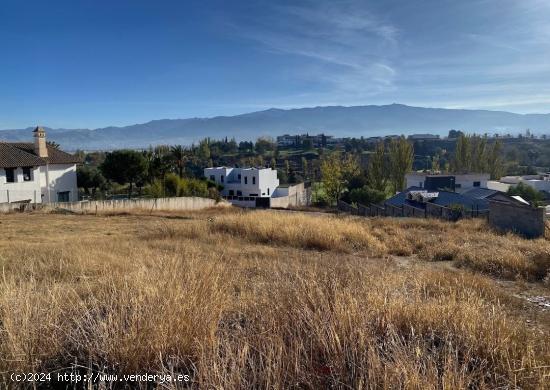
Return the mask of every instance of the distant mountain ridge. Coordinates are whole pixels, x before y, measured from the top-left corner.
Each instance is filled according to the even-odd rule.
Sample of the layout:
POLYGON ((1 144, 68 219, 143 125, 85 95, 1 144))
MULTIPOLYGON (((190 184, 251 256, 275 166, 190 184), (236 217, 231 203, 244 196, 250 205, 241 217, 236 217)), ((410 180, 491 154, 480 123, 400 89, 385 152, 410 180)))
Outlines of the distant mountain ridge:
MULTIPOLYGON (((190 144, 206 137, 219 138, 234 137, 238 140, 248 140, 267 135, 274 137, 281 134, 320 133, 341 137, 345 136, 366 137, 394 134, 433 133, 443 135, 452 129, 481 133, 516 133, 529 128, 534 133, 550 133, 550 114, 518 114, 501 111, 450 109, 415 107, 398 104, 378 106, 374 105, 360 106, 333 106, 291 109, 271 109, 232 116, 220 116, 209 118, 169 119, 154 120, 146 123, 120 127, 108 127, 96 129, 54 129, 46 128, 49 140, 55 141, 68 150, 110 150, 120 148, 144 148, 150 145, 165 144, 190 144)), ((0 140, 13 141, 25 141, 31 138, 30 128, 25 129, 0 130, 0 140)))

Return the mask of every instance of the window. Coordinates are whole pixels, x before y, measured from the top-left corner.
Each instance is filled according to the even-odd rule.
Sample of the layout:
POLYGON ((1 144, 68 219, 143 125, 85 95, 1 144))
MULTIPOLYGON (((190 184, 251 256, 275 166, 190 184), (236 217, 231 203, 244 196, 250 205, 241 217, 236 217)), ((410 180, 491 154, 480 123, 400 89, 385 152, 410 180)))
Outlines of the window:
POLYGON ((29 167, 23 167, 23 180, 26 181, 32 181, 32 169, 29 167))
POLYGON ((419 182, 419 187, 422 188, 423 186, 423 182, 419 182))
POLYGON ((267 195, 270 195, 270 190, 271 189, 267 188, 267 195))
POLYGON ((224 175, 221 175, 220 178, 221 183, 224 183, 224 175))
POLYGON ((234 196, 234 190, 229 190, 229 196, 234 196))
POLYGON ((480 187, 480 181, 474 181, 473 183, 473 187, 480 187))
POLYGON ((6 182, 9 183, 14 183, 15 181, 15 168, 5 168, 6 178, 6 182))
POLYGON ((237 191, 237 196, 242 196, 242 191, 237 191))
POLYGON ((58 202, 69 202, 70 192, 71 191, 65 191, 63 192, 58 192, 57 194, 58 202))
POLYGON ((250 193, 249 196, 252 197, 256 197, 259 195, 255 193, 250 193))
POLYGON ((210 175, 210 179, 211 181, 215 181, 215 176, 214 175, 210 175))
POLYGON ((455 184, 455 188, 461 188, 461 184, 455 184))
POLYGON ((238 180, 240 183, 241 179, 241 174, 238 174, 238 180))
POLYGON ((254 175, 252 178, 252 184, 256 184, 256 178, 254 175))
POLYGON ((244 184, 247 184, 248 180, 247 181, 248 177, 245 176, 244 179, 244 184))

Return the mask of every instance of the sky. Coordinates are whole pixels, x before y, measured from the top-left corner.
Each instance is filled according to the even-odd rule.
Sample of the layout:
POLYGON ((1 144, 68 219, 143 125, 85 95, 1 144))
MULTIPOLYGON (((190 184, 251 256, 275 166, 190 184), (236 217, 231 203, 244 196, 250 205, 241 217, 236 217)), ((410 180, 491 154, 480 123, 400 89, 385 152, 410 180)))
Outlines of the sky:
POLYGON ((520 113, 550 113, 550 0, 314 0, 310 1, 136 0, 2 0, 0 7, 0 129, 22 128, 39 124, 50 127, 93 128, 141 123, 156 119, 232 115, 271 108, 289 108, 334 105, 403 104, 430 107, 502 110, 520 113))

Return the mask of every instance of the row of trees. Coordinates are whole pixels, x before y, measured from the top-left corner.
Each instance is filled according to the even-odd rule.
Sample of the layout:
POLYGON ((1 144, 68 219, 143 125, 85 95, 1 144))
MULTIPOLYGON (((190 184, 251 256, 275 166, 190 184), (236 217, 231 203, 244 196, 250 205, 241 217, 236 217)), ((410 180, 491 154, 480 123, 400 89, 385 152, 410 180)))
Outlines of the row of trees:
POLYGON ((367 171, 361 169, 358 159, 355 155, 348 153, 344 154, 336 152, 326 155, 321 162, 321 175, 324 190, 330 203, 337 202, 344 195, 348 201, 364 203, 376 203, 384 199, 389 192, 394 192, 403 190, 405 186, 405 176, 407 172, 411 171, 414 155, 412 144, 403 137, 392 139, 387 147, 384 142, 380 142, 370 157, 367 171))
POLYGON ((188 162, 194 159, 200 159, 196 163, 200 166, 200 160, 208 158, 204 147, 200 144, 191 152, 181 146, 168 147, 160 146, 146 151, 120 150, 105 154, 104 160, 98 167, 84 166, 79 168, 77 172, 78 185, 87 195, 95 196, 98 190, 105 191, 109 188, 110 182, 128 186, 128 196, 131 197, 135 186, 142 188, 147 187, 149 194, 156 197, 163 196, 217 196, 212 188, 216 186, 203 180, 197 180, 191 176, 185 177, 188 162))
POLYGON ((454 157, 451 162, 451 171, 455 173, 476 172, 485 172, 490 174, 492 179, 499 179, 503 174, 502 147, 502 142, 498 139, 491 143, 488 142, 487 136, 471 135, 466 135, 462 134, 458 137, 454 157))

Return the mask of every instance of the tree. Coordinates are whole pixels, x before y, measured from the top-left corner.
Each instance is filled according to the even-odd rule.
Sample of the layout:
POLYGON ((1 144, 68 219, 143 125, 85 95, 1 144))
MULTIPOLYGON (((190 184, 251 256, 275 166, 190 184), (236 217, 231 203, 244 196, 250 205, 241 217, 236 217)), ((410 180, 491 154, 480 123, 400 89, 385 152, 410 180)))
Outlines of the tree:
POLYGON ((47 146, 49 146, 55 149, 59 149, 60 148, 60 144, 54 141, 47 141, 47 146))
POLYGON ((257 153, 261 155, 265 153, 267 151, 272 151, 276 149, 276 144, 275 142, 272 138, 268 137, 262 137, 258 138, 255 144, 255 149, 257 153))
POLYGON ((199 161, 205 162, 211 158, 211 153, 209 143, 209 139, 205 139, 201 141, 200 141, 199 145, 197 149, 197 157, 201 160, 199 161))
POLYGON ((524 199, 536 205, 540 204, 543 199, 543 194, 532 187, 521 182, 518 185, 510 187, 507 192, 510 196, 515 195, 520 196, 524 199))
POLYGON ((180 178, 183 178, 183 173, 185 165, 187 158, 186 152, 183 146, 179 145, 178 145, 171 147, 170 152, 171 156, 176 166, 177 171, 180 178))
POLYGON ((412 167, 414 155, 414 151, 412 146, 403 136, 397 139, 392 139, 389 146, 389 174, 393 189, 395 192, 402 191, 405 186, 405 177, 406 173, 412 170, 412 167))
POLYGON ((97 168, 93 168, 89 166, 85 165, 77 167, 77 183, 78 187, 84 189, 85 193, 89 195, 95 196, 96 190, 101 188, 105 188, 106 182, 105 178, 97 168))
POLYGON ((116 182, 119 184, 129 184, 129 198, 131 198, 134 183, 138 183, 143 180, 147 172, 147 162, 142 153, 131 150, 119 150, 107 154, 104 162, 101 164, 100 169, 104 176, 108 179, 116 182))
POLYGON ((374 152, 370 157, 368 165, 368 171, 367 171, 369 186, 374 189, 378 191, 385 191, 387 182, 387 167, 385 153, 385 145, 383 141, 378 143, 374 152))
POLYGON ((500 179, 503 173, 502 150, 502 140, 496 140, 493 144, 491 148, 487 159, 487 163, 488 171, 490 174, 490 178, 494 180, 500 179))
POLYGON ((333 203, 338 201, 345 190, 350 179, 355 176, 361 171, 357 159, 352 154, 342 158, 338 153, 331 153, 322 160, 321 165, 321 173, 322 181, 326 194, 333 203))
POLYGON ((456 144, 455 154, 451 164, 451 168, 454 173, 459 173, 468 172, 470 168, 471 162, 471 150, 469 142, 469 138, 462 133, 458 138, 456 144))
POLYGON ((302 156, 301 161, 303 177, 306 178, 308 177, 308 162, 306 158, 302 156))
POLYGON ((452 129, 453 130, 450 130, 448 134, 448 138, 452 139, 457 138, 465 134, 461 131, 452 129))
POLYGON ((351 190, 350 194, 350 198, 351 202, 356 203, 360 203, 365 205, 374 204, 380 203, 386 199, 386 195, 384 191, 380 191, 369 187, 365 185, 364 187, 351 190))

